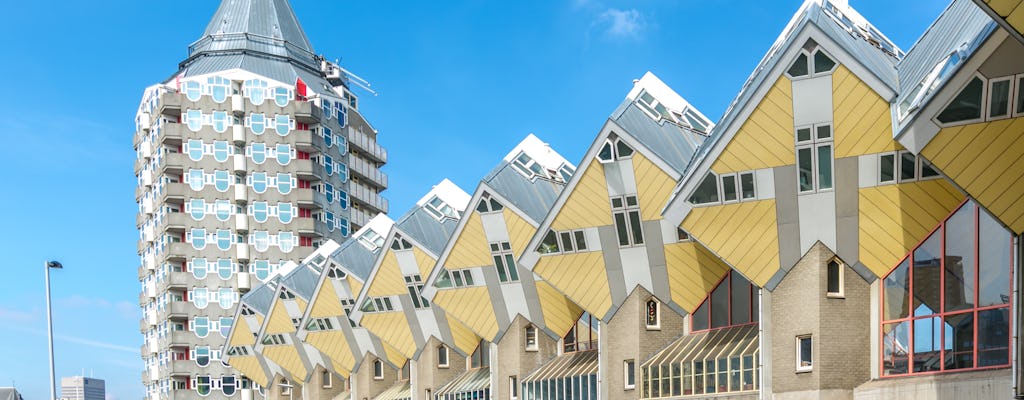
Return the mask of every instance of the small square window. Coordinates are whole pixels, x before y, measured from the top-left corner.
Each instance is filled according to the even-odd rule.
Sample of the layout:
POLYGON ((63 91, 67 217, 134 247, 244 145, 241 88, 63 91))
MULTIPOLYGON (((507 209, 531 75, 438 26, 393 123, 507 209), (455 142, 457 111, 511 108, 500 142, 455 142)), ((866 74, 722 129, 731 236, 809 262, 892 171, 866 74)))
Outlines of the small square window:
POLYGON ((796 372, 807 372, 813 370, 812 351, 812 336, 809 335, 796 336, 796 372))

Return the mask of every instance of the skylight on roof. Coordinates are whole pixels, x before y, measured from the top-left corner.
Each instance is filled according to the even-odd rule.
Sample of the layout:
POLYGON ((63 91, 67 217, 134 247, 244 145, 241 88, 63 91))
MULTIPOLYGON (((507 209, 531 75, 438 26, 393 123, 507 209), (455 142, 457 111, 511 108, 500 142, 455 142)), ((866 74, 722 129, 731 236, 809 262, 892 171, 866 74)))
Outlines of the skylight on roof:
POLYGON ((636 103, 642 111, 654 120, 659 122, 663 120, 691 129, 706 133, 710 123, 688 106, 682 111, 670 109, 645 89, 636 97, 636 103))
POLYGON ((362 245, 368 249, 375 252, 383 246, 384 242, 384 238, 372 229, 367 229, 363 234, 358 237, 357 241, 362 245))
POLYGON ((841 27, 851 34, 859 36, 874 46, 893 57, 901 58, 906 54, 876 29, 854 10, 848 7, 842 10, 830 1, 827 1, 822 5, 827 15, 841 27))
POLYGON ((907 96, 898 106, 898 114, 901 121, 911 113, 916 110, 925 99, 929 97, 936 88, 944 82, 964 59, 964 54, 966 51, 966 43, 962 43, 961 45, 933 67, 932 71, 927 74, 913 89, 909 91, 907 96))
POLYGON ((457 219, 459 218, 459 212, 454 208, 443 201, 442 199, 435 195, 422 207, 439 220, 442 220, 446 218, 457 219))

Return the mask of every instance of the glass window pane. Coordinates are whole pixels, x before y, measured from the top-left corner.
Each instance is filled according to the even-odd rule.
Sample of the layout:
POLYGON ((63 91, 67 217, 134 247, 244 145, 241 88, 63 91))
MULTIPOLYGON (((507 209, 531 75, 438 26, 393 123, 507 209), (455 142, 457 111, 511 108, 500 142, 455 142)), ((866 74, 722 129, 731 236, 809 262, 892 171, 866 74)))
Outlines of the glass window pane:
POLYGON ((1016 113, 1020 114, 1024 112, 1024 77, 1018 79, 1017 84, 1017 98, 1016 113))
POLYGON ((973 356, 974 346, 974 312, 969 312, 945 317, 944 331, 945 338, 944 351, 945 369, 949 370, 951 369, 974 368, 973 356))
POLYGON ((515 262, 514 261, 514 257, 510 254, 505 254, 506 267, 507 267, 510 279, 513 281, 517 281, 519 280, 515 262))
POLYGON ((832 150, 831 145, 817 146, 818 172, 818 185, 819 189, 832 189, 832 150))
POLYGON ((902 152, 900 155, 900 181, 912 180, 912 179, 916 178, 916 156, 909 152, 902 152))
POLYGON ((940 313, 940 283, 941 275, 940 266, 942 229, 939 229, 926 239, 913 253, 913 282, 914 316, 923 316, 940 313))
MULTIPOLYGON (((942 362, 941 349, 941 337, 943 330, 942 320, 938 317, 932 317, 914 320, 913 327, 914 332, 913 341, 913 356, 914 372, 935 371, 940 370, 942 362)), ((915 275, 917 274, 917 268, 914 269, 915 275)))
POLYGON ((691 318, 692 330, 696 331, 699 330, 705 330, 709 328, 708 301, 703 302, 692 315, 691 318))
POLYGON ((1010 337, 1009 308, 999 308, 997 309, 983 310, 978 312, 978 367, 1005 365, 1009 364, 1009 341, 1010 337))
POLYGON ((506 273, 506 269, 503 264, 503 258, 499 255, 494 255, 493 258, 499 277, 500 282, 507 282, 508 278, 506 273))
POLYGON ((731 300, 731 313, 732 319, 731 324, 742 324, 750 322, 750 301, 751 295, 750 284, 738 273, 734 272, 730 274, 731 286, 730 294, 731 300))
POLYGON ((641 219, 639 211, 629 211, 630 228, 632 233, 633 244, 635 245, 644 243, 642 226, 641 225, 641 219))
POLYGON ((1001 224, 986 212, 980 212, 978 223, 980 236, 979 241, 979 286, 978 297, 979 306, 986 306, 1009 303, 1011 256, 1012 249, 1009 231, 1005 230, 1001 224))
POLYGON ((880 156, 880 161, 879 182, 891 182, 895 180, 895 154, 885 154, 880 156))
POLYGON ((560 232, 560 236, 563 249, 563 251, 570 252, 574 251, 574 247, 572 239, 572 235, 570 231, 566 231, 564 232, 560 232))
POLYGON ((626 216, 624 212, 618 212, 614 214, 614 218, 617 231, 618 240, 620 245, 624 246, 629 244, 629 236, 627 231, 626 216))
POLYGON ((984 87, 984 83, 980 78, 974 77, 949 105, 937 116, 937 120, 943 123, 947 123, 977 119, 981 118, 981 113, 982 95, 984 87))
POLYGON ((786 73, 793 77, 797 77, 804 76, 808 74, 808 58, 806 54, 800 53, 786 73))
POLYGON ((729 324, 728 311, 729 313, 728 282, 726 279, 713 291, 710 298, 711 302, 711 327, 716 328, 725 326, 729 324))
POLYGON ((814 191, 813 174, 813 163, 812 148, 802 148, 797 150, 798 166, 798 172, 799 192, 814 191))
POLYGON ((883 320, 890 320, 907 317, 909 313, 909 260, 906 259, 885 278, 883 296, 884 300, 883 311, 883 320))
POLYGON ((811 129, 809 128, 799 128, 796 135, 797 137, 797 142, 801 142, 810 141, 811 139, 811 129))
POLYGON ((814 69, 815 73, 819 73, 829 71, 837 64, 823 52, 819 50, 814 55, 814 69))
POLYGON ((831 138, 832 134, 832 129, 831 125, 822 125, 816 127, 816 134, 817 132, 816 138, 820 139, 824 139, 831 138))
POLYGON ((750 199, 754 198, 756 194, 755 191, 754 178, 752 173, 746 173, 740 175, 741 193, 742 199, 750 199))
POLYGON ((702 182, 696 189, 690 199, 690 202, 694 204, 701 204, 717 202, 719 201, 718 190, 717 188, 718 184, 717 179, 713 174, 709 173, 702 182))
POLYGON ((972 308, 974 303, 974 292, 976 285, 974 248, 975 236, 974 222, 975 210, 974 203, 968 202, 947 220, 945 226, 945 254, 943 258, 944 262, 945 294, 945 312, 972 308))
POLYGON ((722 176, 723 198, 724 201, 733 201, 737 200, 736 176, 732 175, 728 175, 726 176, 722 176))
POLYGON ((1004 80, 1002 81, 992 82, 990 89, 990 106, 989 115, 992 117, 996 117, 1007 116, 1009 112, 1010 85, 1013 80, 1004 80))

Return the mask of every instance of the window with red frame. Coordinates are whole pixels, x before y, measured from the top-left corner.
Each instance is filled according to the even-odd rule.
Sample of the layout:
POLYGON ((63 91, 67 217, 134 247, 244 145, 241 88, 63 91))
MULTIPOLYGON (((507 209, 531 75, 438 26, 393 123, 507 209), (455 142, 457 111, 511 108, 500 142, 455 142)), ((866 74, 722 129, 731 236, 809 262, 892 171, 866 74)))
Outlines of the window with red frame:
POLYGON ((747 280, 740 274, 730 270, 726 274, 691 316, 691 331, 703 331, 758 323, 758 288, 747 280))
POLYGON ((309 180, 299 179, 298 182, 298 188, 301 189, 307 189, 311 188, 311 183, 309 180))
POLYGON ((994 218, 971 201, 967 201, 945 219, 893 269, 883 278, 881 335, 883 341, 881 367, 883 376, 893 376, 1004 367, 1010 367, 1010 304, 1012 260, 1012 235, 994 218))
POLYGON ((583 313, 569 330, 563 338, 563 353, 568 353, 591 350, 596 350, 598 347, 599 331, 598 324, 598 319, 586 312, 583 313))

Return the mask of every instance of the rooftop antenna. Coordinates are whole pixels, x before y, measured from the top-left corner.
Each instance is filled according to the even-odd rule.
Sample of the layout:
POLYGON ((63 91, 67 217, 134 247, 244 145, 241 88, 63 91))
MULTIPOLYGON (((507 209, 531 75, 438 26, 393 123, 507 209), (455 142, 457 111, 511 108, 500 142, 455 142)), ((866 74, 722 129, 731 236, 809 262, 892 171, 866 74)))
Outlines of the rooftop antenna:
POLYGON ((379 94, 370 88, 371 84, 367 81, 344 68, 339 65, 338 68, 350 78, 350 82, 373 95, 376 96, 379 94))

